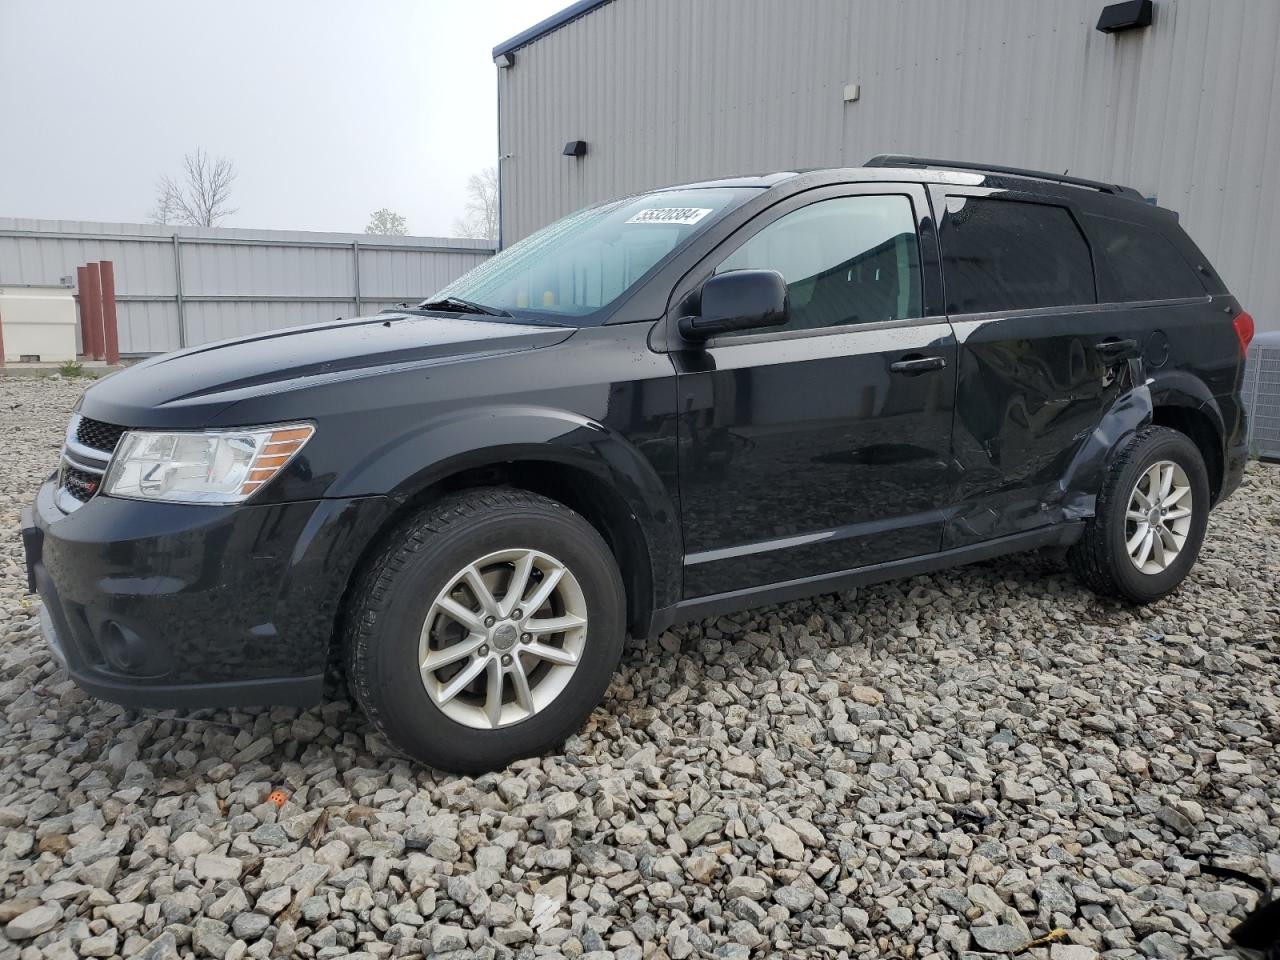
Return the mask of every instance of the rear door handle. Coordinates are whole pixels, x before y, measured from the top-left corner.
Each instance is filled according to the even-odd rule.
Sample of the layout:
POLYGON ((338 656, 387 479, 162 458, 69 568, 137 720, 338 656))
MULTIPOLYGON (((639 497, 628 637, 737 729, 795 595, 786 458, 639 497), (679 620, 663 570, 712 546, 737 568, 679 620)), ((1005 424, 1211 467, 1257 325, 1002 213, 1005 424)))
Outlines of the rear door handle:
POLYGON ((1138 358, 1139 352, 1138 342, 1134 339, 1109 339, 1095 344, 1095 348, 1105 361, 1119 361, 1138 358))
POLYGON ((891 372, 912 375, 943 369, 946 365, 945 358, 937 356, 929 357, 914 355, 892 363, 888 366, 891 372))

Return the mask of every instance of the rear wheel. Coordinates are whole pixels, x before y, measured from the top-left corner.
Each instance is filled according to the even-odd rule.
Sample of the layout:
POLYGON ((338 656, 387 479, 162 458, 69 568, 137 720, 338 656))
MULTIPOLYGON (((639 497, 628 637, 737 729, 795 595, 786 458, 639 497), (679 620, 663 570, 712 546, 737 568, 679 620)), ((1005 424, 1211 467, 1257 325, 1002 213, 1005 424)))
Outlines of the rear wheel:
POLYGON ((1164 427, 1149 427, 1138 433, 1113 462, 1098 498, 1094 517, 1087 522, 1085 533, 1069 554, 1073 570, 1093 590, 1141 604, 1155 601, 1176 589, 1195 563, 1205 532, 1209 507, 1209 489, 1206 467, 1197 446, 1185 435, 1164 427))
POLYGON ((415 758, 436 767, 459 772, 485 772, 556 747, 580 727, 602 696, 621 656, 626 604, 617 567, 603 539, 583 518, 557 502, 522 491, 491 489, 461 493, 440 502, 411 521, 394 537, 357 589, 346 637, 349 684, 373 723, 392 741, 415 758))

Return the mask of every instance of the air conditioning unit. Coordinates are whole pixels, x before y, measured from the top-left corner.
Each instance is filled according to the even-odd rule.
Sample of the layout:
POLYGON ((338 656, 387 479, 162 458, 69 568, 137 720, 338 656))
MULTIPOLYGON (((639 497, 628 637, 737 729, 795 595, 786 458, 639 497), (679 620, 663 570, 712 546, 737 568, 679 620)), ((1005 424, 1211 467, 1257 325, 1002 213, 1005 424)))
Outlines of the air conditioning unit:
POLYGON ((59 363, 76 359, 77 310, 72 291, 62 286, 0 286, 0 341, 3 345, 4 363, 31 361, 59 363))
POLYGON ((1280 460, 1280 330, 1257 335, 1253 341, 1246 363, 1242 393, 1248 416, 1249 455, 1271 460, 1280 460))

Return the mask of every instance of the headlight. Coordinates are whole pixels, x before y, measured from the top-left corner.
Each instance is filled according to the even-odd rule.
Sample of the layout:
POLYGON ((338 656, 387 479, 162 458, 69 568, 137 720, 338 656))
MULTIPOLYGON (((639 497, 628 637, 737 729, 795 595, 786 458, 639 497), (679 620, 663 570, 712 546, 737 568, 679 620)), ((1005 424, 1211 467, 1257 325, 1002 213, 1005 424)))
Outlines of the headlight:
POLYGON ((126 431, 110 461, 102 493, 116 497, 185 503, 231 504, 245 500, 278 473, 299 452, 315 431, 311 424, 294 424, 283 426, 197 432, 126 431))

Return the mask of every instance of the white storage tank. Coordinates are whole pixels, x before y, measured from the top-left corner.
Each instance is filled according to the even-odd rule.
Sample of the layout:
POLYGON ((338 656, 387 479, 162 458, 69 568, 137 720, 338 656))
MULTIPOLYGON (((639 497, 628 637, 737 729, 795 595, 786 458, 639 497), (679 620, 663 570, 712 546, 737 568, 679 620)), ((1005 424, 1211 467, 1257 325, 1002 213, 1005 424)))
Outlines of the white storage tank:
POLYGON ((34 285, 6 286, 0 283, 0 340, 3 344, 3 359, 6 364, 30 361, 59 363, 77 359, 77 312, 73 292, 65 286, 46 286, 34 285))

